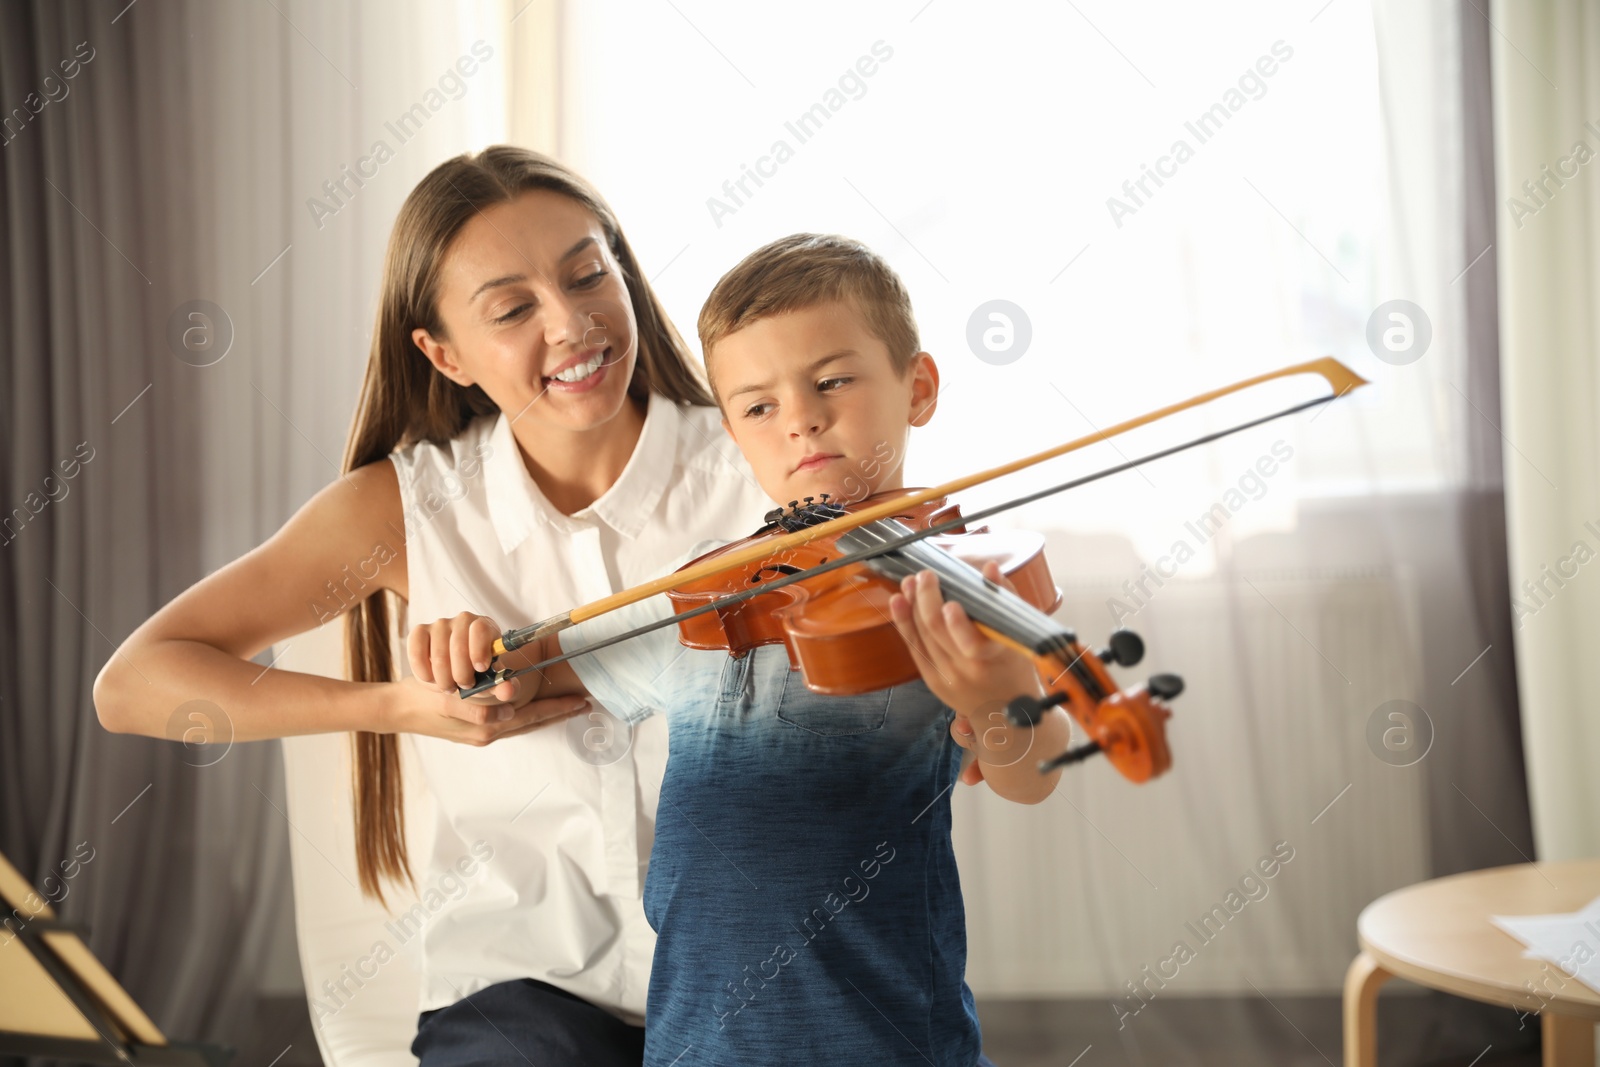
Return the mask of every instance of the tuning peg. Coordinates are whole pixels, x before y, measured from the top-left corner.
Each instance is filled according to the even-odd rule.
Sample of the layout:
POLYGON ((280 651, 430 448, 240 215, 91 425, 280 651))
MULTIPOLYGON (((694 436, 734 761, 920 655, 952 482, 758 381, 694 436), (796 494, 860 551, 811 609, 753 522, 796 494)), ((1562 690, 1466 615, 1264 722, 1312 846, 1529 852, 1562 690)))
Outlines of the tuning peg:
POLYGON ((1006 710, 1008 720, 1014 725, 1021 726, 1025 725, 1030 726, 1036 725, 1042 717, 1044 711, 1054 706, 1065 703, 1069 699, 1065 691, 1048 695, 1042 699, 1025 695, 1017 697, 1008 703, 1006 710))
POLYGON ((1072 749, 1053 759, 1041 761, 1038 766, 1039 773, 1044 774, 1056 768, 1070 765, 1084 760, 1102 751, 1101 745, 1097 742, 1092 741, 1072 749))
POLYGON ((1164 700, 1172 700, 1184 691, 1184 680, 1179 675, 1168 673, 1153 674, 1148 680, 1147 689, 1153 695, 1164 700))
POLYGON ((799 500, 790 500, 788 507, 792 510, 798 508, 799 500))
POLYGON ((1096 653, 1104 663, 1114 663, 1128 667, 1135 665, 1141 660, 1144 654, 1144 642, 1135 632, 1120 628, 1108 637, 1108 647, 1096 653))

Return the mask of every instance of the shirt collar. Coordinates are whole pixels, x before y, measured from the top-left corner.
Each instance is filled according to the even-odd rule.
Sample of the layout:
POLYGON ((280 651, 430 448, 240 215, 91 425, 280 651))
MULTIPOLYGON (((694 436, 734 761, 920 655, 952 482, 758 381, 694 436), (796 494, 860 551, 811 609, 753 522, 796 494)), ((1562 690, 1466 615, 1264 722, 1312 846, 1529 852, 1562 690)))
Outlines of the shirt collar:
POLYGON ((491 452, 484 462, 489 513, 503 551, 508 554, 520 546, 540 522, 567 533, 591 527, 597 518, 627 538, 634 538, 643 530, 666 488, 678 458, 680 436, 685 419, 670 400, 652 393, 649 397, 645 420, 633 453, 615 483, 591 505, 567 517, 550 504, 525 467, 508 415, 501 411, 490 433, 491 452))

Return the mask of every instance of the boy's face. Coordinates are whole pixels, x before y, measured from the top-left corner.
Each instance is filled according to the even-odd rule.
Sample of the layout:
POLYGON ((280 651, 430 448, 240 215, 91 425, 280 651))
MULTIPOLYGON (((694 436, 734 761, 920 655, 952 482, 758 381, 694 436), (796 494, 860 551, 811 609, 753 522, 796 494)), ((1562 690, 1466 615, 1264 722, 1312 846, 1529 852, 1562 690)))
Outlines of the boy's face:
POLYGON ((903 488, 903 466, 909 427, 923 425, 931 416, 937 400, 938 372, 930 355, 918 352, 904 374, 895 374, 886 345, 871 332, 852 301, 836 301, 762 319, 728 335, 715 344, 708 366, 725 413, 723 424, 750 463, 762 487, 776 504, 829 494, 831 501, 858 501, 878 491, 903 488))

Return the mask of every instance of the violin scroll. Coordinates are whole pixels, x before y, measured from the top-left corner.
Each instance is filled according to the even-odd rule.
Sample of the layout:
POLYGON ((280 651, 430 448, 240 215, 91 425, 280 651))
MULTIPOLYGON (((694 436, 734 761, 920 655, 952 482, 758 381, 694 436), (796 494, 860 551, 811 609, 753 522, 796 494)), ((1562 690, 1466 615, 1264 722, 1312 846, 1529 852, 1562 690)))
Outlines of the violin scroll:
POLYGON ((1172 761, 1164 727, 1172 714, 1166 703, 1181 694, 1185 684, 1177 674, 1153 674, 1144 686, 1119 691, 1103 664, 1134 665, 1143 658, 1143 641, 1131 631, 1119 630, 1112 634, 1107 647, 1091 657, 1073 639, 1051 659, 1062 669, 1056 679, 1047 678, 1047 685, 1061 687, 1042 698, 1018 697, 1007 705, 1007 718, 1016 725, 1036 725, 1045 710, 1063 704, 1089 737, 1089 742, 1039 765, 1041 774, 1103 753, 1123 777, 1140 784, 1169 770, 1172 761))

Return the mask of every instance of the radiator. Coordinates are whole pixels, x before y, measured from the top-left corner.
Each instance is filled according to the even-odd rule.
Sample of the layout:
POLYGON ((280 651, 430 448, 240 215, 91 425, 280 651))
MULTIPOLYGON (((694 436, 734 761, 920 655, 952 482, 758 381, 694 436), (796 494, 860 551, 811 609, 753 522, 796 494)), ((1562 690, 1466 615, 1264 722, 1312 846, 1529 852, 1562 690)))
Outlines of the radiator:
MULTIPOLYGON (((1380 758, 1368 741, 1369 720, 1386 701, 1416 701, 1422 680, 1413 583, 1393 573, 1242 573, 1197 581, 1168 581, 1126 625, 1146 638, 1146 661, 1114 672, 1129 685, 1158 670, 1180 673, 1188 683, 1168 728, 1175 766, 1163 779, 1132 786, 1099 758, 1067 770, 1055 795, 1034 808, 1002 802, 984 787, 957 786, 953 819, 969 927, 969 983, 979 996, 1103 996, 1137 1006, 1131 985, 1144 997, 1249 992, 1251 986, 1288 992, 1337 993, 1355 948, 1355 921, 1360 909, 1383 892, 1427 878, 1426 757, 1406 767, 1380 758)), ((1059 618, 1097 648, 1109 628, 1111 584, 1068 586, 1059 618)))

